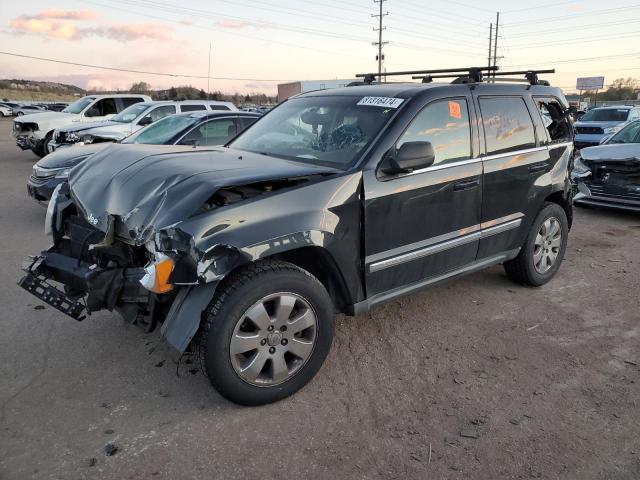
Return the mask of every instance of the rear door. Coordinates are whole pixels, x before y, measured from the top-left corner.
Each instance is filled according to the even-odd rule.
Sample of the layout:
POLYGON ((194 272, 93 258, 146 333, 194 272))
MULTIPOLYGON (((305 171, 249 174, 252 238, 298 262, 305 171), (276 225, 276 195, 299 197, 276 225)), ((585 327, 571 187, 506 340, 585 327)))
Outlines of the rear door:
POLYGON ((478 259, 490 257, 503 252, 514 249, 521 245, 529 225, 539 208, 535 200, 540 197, 540 190, 547 190, 551 182, 548 177, 551 163, 547 146, 539 141, 532 114, 539 116, 538 112, 532 112, 534 106, 530 97, 520 96, 481 96, 475 98, 482 116, 481 124, 484 132, 485 154, 483 158, 484 175, 482 212, 481 216, 482 232, 478 253, 478 259))
POLYGON ((415 289, 426 281, 474 261, 477 253, 480 223, 482 167, 476 144, 477 132, 473 103, 468 88, 463 95, 433 99, 417 113, 395 143, 396 148, 408 141, 428 141, 432 143, 436 157, 433 166, 389 178, 379 171, 368 171, 364 178, 365 204, 365 252, 367 297, 385 298, 384 292, 415 289))

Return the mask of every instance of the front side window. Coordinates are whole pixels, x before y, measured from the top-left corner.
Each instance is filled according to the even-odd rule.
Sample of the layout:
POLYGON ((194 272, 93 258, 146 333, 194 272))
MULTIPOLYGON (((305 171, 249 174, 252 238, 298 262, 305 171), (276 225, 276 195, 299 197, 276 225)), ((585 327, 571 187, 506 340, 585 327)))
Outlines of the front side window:
POLYGON ((434 165, 469 159, 471 155, 471 133, 467 101, 463 98, 454 98, 450 99, 440 100, 431 103, 420 112, 400 138, 396 144, 396 148, 400 148, 404 142, 428 141, 432 144, 435 155, 434 165))
POLYGON ((234 118, 224 118, 209 121, 198 126, 189 132, 178 144, 184 145, 209 146, 218 145, 223 145, 236 135, 236 124, 234 118))
POLYGON ((303 97, 291 99, 279 106, 231 143, 230 147, 271 156, 320 165, 326 165, 345 169, 356 163, 377 135, 404 103, 404 99, 396 98, 328 95, 322 96, 303 97))
POLYGON ((79 114, 81 112, 89 105, 95 100, 95 97, 84 97, 67 106, 63 111, 65 113, 79 114))
POLYGON ((484 97, 479 100, 483 121, 487 154, 497 154, 534 147, 535 143, 535 136, 533 123, 523 97, 484 97))
POLYGON ((100 100, 90 107, 85 114, 85 116, 90 117, 100 117, 108 115, 117 114, 117 109, 115 99, 111 98, 105 98, 100 100))
POLYGON ((150 117, 151 123, 155 122, 165 117, 176 113, 176 107, 173 105, 165 105, 155 108, 146 115, 150 117))
POLYGON ((640 143, 640 121, 636 121, 631 123, 617 133, 605 143, 609 144, 640 143))
POLYGON ((136 104, 127 108, 118 114, 114 116, 111 120, 116 122, 123 123, 129 123, 131 122, 149 108, 149 105, 140 104, 136 104))
POLYGON ((564 115, 563 109, 557 100, 553 99, 535 99, 540 112, 543 123, 548 133, 551 143, 558 143, 571 141, 571 126, 567 115, 564 115))
POLYGON ((580 118, 580 122, 597 121, 614 121, 623 122, 627 120, 629 113, 630 109, 623 109, 607 108, 605 109, 595 109, 591 110, 586 113, 580 118))
POLYGON ((152 144, 159 145, 166 144, 199 120, 188 116, 175 116, 168 116, 154 123, 147 127, 142 129, 123 140, 122 143, 129 144, 152 144))
POLYGON ((228 106, 224 105, 210 104, 209 106, 211 110, 220 110, 229 111, 230 109, 228 106))
POLYGON ((120 99, 122 103, 123 107, 125 109, 137 103, 139 103, 144 101, 144 99, 140 97, 124 97, 120 99))

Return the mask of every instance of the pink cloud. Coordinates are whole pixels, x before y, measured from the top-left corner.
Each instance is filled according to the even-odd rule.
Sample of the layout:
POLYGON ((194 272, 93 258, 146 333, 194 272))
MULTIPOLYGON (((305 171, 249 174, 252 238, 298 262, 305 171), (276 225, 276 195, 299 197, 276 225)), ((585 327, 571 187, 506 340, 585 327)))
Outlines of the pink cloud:
POLYGON ((173 28, 157 23, 111 24, 104 24, 100 22, 92 22, 95 26, 78 26, 78 22, 87 22, 95 20, 98 16, 97 12, 91 10, 69 11, 53 9, 43 11, 36 15, 25 15, 15 18, 10 24, 15 33, 22 34, 36 34, 51 38, 74 40, 90 36, 96 36, 124 42, 145 39, 160 41, 166 41, 172 38, 173 28))
POLYGON ((242 21, 238 21, 227 19, 224 20, 216 23, 216 25, 221 27, 225 29, 241 29, 250 27, 254 27, 259 28, 263 26, 257 23, 242 21))
POLYGON ((37 15, 31 18, 38 18, 42 19, 44 18, 55 19, 72 20, 85 21, 97 19, 99 15, 96 11, 92 10, 69 11, 57 9, 48 9, 41 12, 37 15))

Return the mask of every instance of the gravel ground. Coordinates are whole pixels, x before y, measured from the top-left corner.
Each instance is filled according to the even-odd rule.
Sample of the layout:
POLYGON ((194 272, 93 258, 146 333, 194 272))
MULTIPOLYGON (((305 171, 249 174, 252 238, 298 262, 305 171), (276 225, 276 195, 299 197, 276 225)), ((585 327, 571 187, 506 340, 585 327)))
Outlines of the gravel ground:
POLYGON ((523 478, 574 479, 640 479, 640 348, 640 216, 600 210, 577 209, 566 258, 555 280, 535 290, 511 284, 499 267, 393 302, 356 318, 339 318, 334 345, 325 365, 312 383, 290 399, 260 408, 239 407, 222 399, 189 363, 177 367, 158 333, 147 335, 123 323, 115 314, 99 313, 79 324, 48 307, 37 310, 38 301, 17 287, 22 257, 47 247, 42 225, 46 210, 27 197, 25 183, 35 158, 30 152, 19 152, 9 136, 10 120, 0 120, 0 203, 1 261, 0 408, 0 479, 232 479, 305 478, 514 479, 523 478), (104 446, 112 442, 118 449, 113 456, 105 456, 104 446))

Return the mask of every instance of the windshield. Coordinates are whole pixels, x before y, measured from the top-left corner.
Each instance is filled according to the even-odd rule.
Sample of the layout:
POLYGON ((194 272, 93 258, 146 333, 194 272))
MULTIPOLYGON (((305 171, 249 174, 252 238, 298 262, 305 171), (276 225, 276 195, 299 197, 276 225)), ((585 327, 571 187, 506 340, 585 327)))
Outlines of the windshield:
POLYGON ((84 97, 74 102, 68 106, 63 110, 64 113, 68 113, 77 114, 84 110, 85 108, 95 100, 95 97, 84 97))
POLYGON ((586 113, 580 118, 579 122, 592 121, 617 121, 622 122, 627 120, 629 109, 615 109, 595 109, 590 111, 586 113))
POLYGON ((361 155, 404 100, 394 98, 350 96, 320 96, 292 99, 277 108, 261 119, 228 146, 238 149, 288 159, 346 169, 357 161, 361 155))
POLYGON ((145 128, 144 128, 124 139, 121 143, 130 144, 166 144, 178 135, 182 131, 198 122, 201 117, 196 117, 177 115, 163 118, 145 128))
POLYGON ((130 123, 142 113, 150 107, 149 105, 134 104, 124 110, 110 119, 113 121, 123 123, 130 123))
POLYGON ((617 133, 605 143, 609 144, 640 143, 640 121, 635 121, 624 128, 617 133))

